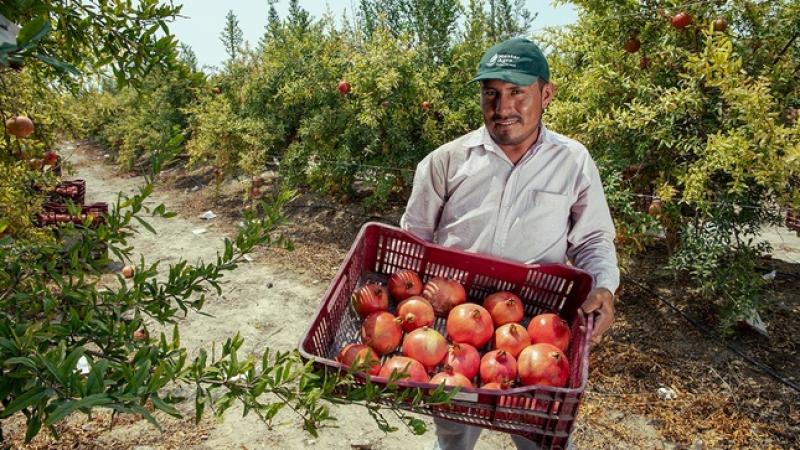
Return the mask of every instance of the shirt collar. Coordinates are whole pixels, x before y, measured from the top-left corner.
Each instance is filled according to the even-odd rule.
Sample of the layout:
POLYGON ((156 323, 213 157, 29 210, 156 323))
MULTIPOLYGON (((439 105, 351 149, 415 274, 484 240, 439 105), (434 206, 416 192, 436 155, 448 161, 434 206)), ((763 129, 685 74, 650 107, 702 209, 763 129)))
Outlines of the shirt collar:
MULTIPOLYGON (((481 146, 488 151, 495 153, 507 159, 507 157, 500 147, 495 143, 484 124, 483 126, 471 134, 464 142, 464 147, 468 149, 481 146)), ((541 144, 549 140, 550 136, 550 132, 542 121, 540 121, 540 131, 537 140, 525 154, 520 161, 524 159, 534 152, 541 144)))

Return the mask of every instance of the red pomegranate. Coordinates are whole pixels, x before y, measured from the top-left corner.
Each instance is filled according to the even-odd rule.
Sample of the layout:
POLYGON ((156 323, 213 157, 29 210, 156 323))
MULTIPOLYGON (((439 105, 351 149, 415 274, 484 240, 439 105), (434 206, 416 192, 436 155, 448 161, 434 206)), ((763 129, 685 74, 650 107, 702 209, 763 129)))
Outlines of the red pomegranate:
POLYGON ((407 374, 407 377, 402 377, 401 380, 405 381, 424 382, 428 382, 428 375, 421 363, 411 358, 403 356, 395 356, 392 357, 384 363, 379 373, 379 376, 388 378, 394 372, 407 374))
POLYGON ((494 350, 487 353, 482 357, 480 367, 480 376, 482 383, 496 382, 500 383, 513 381, 517 375, 517 362, 515 358, 503 350, 494 350))
POLYGON ((437 373, 430 379, 430 383, 437 384, 445 383, 445 386, 455 386, 463 388, 472 388, 473 386, 470 380, 462 374, 454 371, 452 367, 446 365, 444 371, 437 373))
POLYGON ((494 328, 491 317, 486 309, 479 305, 472 303, 466 303, 454 307, 450 312, 446 323, 446 327, 449 338, 456 343, 467 343, 472 345, 477 348, 481 348, 492 339, 494 328))
POLYGON ((417 296, 421 294, 422 290, 422 283, 418 275, 412 270, 403 269, 393 273, 388 280, 388 290, 394 300, 399 302, 413 296, 417 296))
POLYGON ((494 335, 494 348, 505 351, 516 358, 523 349, 531 344, 531 340, 526 329, 522 325, 515 323, 508 323, 496 329, 494 335))
POLYGON ((510 381, 504 381, 502 382, 491 382, 481 385, 481 388, 485 389, 502 390, 511 389, 512 385, 510 381))
POLYGON ((448 345, 446 340, 439 332, 432 328, 426 327, 422 327, 411 332, 403 339, 402 352, 403 354, 420 362, 427 368, 432 368, 440 363, 444 358, 448 351, 448 345))
POLYGON ((376 375, 380 372, 381 366, 378 356, 373 349, 363 344, 351 343, 342 348, 336 358, 336 361, 341 363, 348 367, 352 367, 357 364, 361 367, 369 367, 369 375, 376 375))
POLYGON ((453 307, 462 304, 466 301, 466 293, 462 285, 457 281, 440 277, 433 277, 425 284, 422 294, 431 304, 436 314, 440 316, 444 316, 448 314, 453 307))
POLYGON ((397 311, 397 315, 403 320, 402 325, 404 331, 409 332, 424 326, 432 326, 434 322, 435 316, 433 309, 429 302, 424 298, 420 296, 413 296, 402 301, 398 306, 397 311))
POLYGON ((542 343, 548 343, 553 345, 563 352, 567 350, 570 340, 570 329, 566 321, 557 315, 550 313, 544 313, 536 316, 532 319, 527 328, 528 333, 533 344, 542 343))
POLYGON ((526 386, 531 385, 539 385, 557 387, 563 387, 567 384, 569 375, 569 363, 565 355, 557 348, 550 344, 542 343, 532 345, 524 349, 519 356, 518 361, 518 371, 521 384, 526 386))
POLYGON ((671 22, 672 26, 678 29, 682 29, 688 26, 692 21, 692 16, 684 11, 678 13, 672 17, 671 22))
POLYGON ((24 138, 30 136, 34 130, 34 124, 27 116, 18 116, 9 118, 8 118, 5 123, 6 132, 11 135, 24 138))
POLYGON ((394 351, 400 343, 402 338, 402 329, 400 325, 401 320, 389 312, 381 311, 370 314, 364 321, 361 328, 361 335, 363 343, 373 348, 378 354, 385 355, 394 351))
POLYGON ((520 322, 524 317, 524 305, 521 299, 516 295, 507 291, 499 291, 488 296, 483 300, 483 305, 490 314, 496 327, 512 322, 520 322))
POLYGON ((386 288, 376 283, 368 282, 354 292, 351 298, 351 302, 358 315, 363 318, 377 311, 386 311, 389 306, 388 292, 386 288))
POLYGON ((445 358, 444 363, 452 367, 454 371, 462 374, 470 379, 474 378, 478 373, 480 364, 480 355, 476 348, 469 344, 465 343, 457 343, 451 345, 445 358))

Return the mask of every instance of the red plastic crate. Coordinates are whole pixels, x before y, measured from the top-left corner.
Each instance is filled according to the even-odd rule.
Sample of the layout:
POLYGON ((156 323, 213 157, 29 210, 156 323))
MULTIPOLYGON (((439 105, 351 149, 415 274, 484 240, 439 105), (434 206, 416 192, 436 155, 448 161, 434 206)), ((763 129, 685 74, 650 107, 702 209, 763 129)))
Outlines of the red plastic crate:
POLYGON ((65 181, 57 185, 51 193, 50 199, 54 202, 63 203, 67 200, 71 200, 74 204, 83 204, 85 200, 85 193, 86 187, 85 180, 77 179, 78 180, 65 181))
POLYGON ((61 223, 72 222, 78 225, 82 224, 84 218, 89 214, 94 215, 93 225, 95 226, 103 222, 104 216, 108 214, 108 204, 104 202, 98 202, 81 206, 81 212, 80 216, 74 216, 70 214, 67 205, 53 202, 47 202, 42 205, 44 212, 38 214, 38 221, 41 226, 61 223))
MULTIPOLYGON (((367 281, 378 281, 385 285, 390 274, 401 269, 411 269, 418 273, 424 282, 437 275, 458 280, 463 284, 470 300, 479 303, 488 295, 499 290, 507 290, 518 294, 525 304, 524 326, 534 316, 543 312, 555 312, 569 322, 573 338, 567 353, 570 367, 568 387, 560 388, 529 386, 500 391, 475 388, 462 390, 449 406, 427 406, 418 412, 480 427, 522 435, 544 447, 566 447, 588 379, 589 338, 594 320, 578 310, 591 289, 592 279, 588 274, 565 264, 527 265, 442 247, 425 242, 398 228, 378 223, 368 223, 363 226, 325 295, 321 304, 299 345, 301 354, 319 366, 332 370, 348 370, 334 359, 344 345, 360 341, 361 320, 350 305, 350 297, 353 291, 367 281)), ((433 326, 446 337, 445 318, 437 317, 433 326)), ((432 384, 401 381, 402 386, 432 388, 432 384)))
POLYGON ((789 229, 796 232, 800 235, 800 214, 789 208, 786 213, 785 225, 789 229))

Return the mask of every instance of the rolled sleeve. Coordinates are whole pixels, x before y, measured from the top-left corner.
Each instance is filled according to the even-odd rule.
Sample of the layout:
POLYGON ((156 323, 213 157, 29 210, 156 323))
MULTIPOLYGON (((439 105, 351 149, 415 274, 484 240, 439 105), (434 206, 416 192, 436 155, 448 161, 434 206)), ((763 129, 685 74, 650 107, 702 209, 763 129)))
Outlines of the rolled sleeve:
POLYGON ((616 234, 612 218, 607 204, 598 170, 594 162, 589 158, 585 163, 578 197, 571 209, 570 218, 571 226, 568 236, 568 244, 567 255, 575 266, 588 272, 594 278, 594 288, 605 288, 614 294, 618 288, 620 275, 614 241, 616 234))
POLYGON ((432 242, 443 206, 445 202, 445 173, 441 163, 436 158, 438 152, 432 152, 421 161, 417 166, 414 178, 412 190, 406 209, 400 220, 400 227, 426 241, 432 242))

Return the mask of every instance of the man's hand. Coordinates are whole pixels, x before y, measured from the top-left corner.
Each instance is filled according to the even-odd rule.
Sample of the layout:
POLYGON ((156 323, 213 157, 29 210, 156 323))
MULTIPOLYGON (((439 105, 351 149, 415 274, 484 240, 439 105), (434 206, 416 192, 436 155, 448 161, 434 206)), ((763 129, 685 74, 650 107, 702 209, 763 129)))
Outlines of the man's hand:
POLYGON ((600 342, 604 333, 610 328, 613 323, 615 310, 613 304, 614 296, 607 288, 598 288, 591 291, 588 295, 586 300, 581 307, 582 311, 587 314, 594 312, 600 313, 595 322, 592 336, 591 338, 594 345, 600 342))

